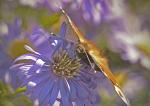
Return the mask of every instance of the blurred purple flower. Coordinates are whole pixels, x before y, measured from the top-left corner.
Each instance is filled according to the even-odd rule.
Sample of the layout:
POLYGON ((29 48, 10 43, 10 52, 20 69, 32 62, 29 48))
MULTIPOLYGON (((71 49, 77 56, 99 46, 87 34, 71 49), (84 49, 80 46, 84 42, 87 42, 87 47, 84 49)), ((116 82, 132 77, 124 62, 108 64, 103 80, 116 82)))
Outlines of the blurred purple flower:
MULTIPOLYGON (((108 9, 107 0, 78 0, 80 1, 75 1, 71 3, 70 8, 73 10, 69 10, 69 12, 73 17, 75 13, 77 16, 81 16, 83 19, 84 20, 88 23, 96 25, 98 25, 106 18, 109 11, 108 9), (75 12, 72 12, 73 11, 75 12)), ((78 20, 80 20, 79 18, 78 20)))
POLYGON ((127 12, 128 5, 127 7, 126 3, 127 5, 126 0, 108 0, 107 5, 109 12, 108 17, 107 15, 107 20, 111 20, 121 18, 119 17, 123 17, 126 15, 123 13, 127 12))
MULTIPOLYGON (((32 39, 30 36, 25 36, 28 34, 22 33, 21 32, 21 20, 17 18, 10 24, 2 23, 0 25, 0 39, 1 37, 0 46, 0 50, 1 48, 0 55, 0 59, 1 57, 0 64, 0 80, 2 80, 7 83, 11 84, 14 88, 18 87, 19 82, 17 76, 16 78, 16 74, 14 72, 10 71, 9 67, 12 65, 13 59, 23 54, 31 52, 25 49, 24 50, 24 45, 28 45, 33 46, 31 45, 37 42, 32 42, 33 37, 32 39)), ((40 44, 35 46, 37 47, 35 48, 39 48, 40 44)), ((39 37, 38 39, 40 39, 39 37)))
POLYGON ((149 32, 146 30, 142 30, 141 25, 141 23, 138 18, 131 13, 130 13, 126 11, 123 16, 115 19, 111 20, 112 21, 111 26, 112 24, 112 32, 109 37, 110 37, 110 43, 113 51, 120 53, 122 57, 124 60, 128 60, 132 63, 140 63, 145 67, 149 69, 150 69, 150 54, 145 50, 150 48, 144 48, 148 46, 145 45, 149 45, 149 32))
POLYGON ((2 22, 0 28, 1 32, 0 30, 0 36, 2 40, 3 44, 0 45, 5 45, 5 49, 7 45, 8 46, 11 41, 15 39, 20 37, 21 29, 21 20, 17 19, 15 19, 13 23, 9 24, 3 23, 2 22))
POLYGON ((37 6, 40 1, 42 2, 42 0, 19 0, 20 4, 25 5, 32 7, 37 7, 37 6))
POLYGON ((90 25, 94 25, 92 26, 96 25, 96 26, 100 24, 103 21, 101 20, 105 20, 106 17, 110 10, 109 11, 108 4, 108 0, 45 0, 41 1, 39 0, 35 1, 37 0, 31 0, 36 2, 29 2, 24 0, 20 0, 23 4, 27 5, 27 4, 32 6, 33 4, 33 7, 42 7, 46 8, 45 7, 49 9, 50 10, 54 11, 58 11, 59 10, 59 6, 63 7, 61 8, 66 8, 68 13, 69 13, 71 17, 75 17, 73 18, 78 21, 75 22, 81 23, 85 22, 89 24, 90 25), (81 20, 82 18, 82 22, 81 20))
MULTIPOLYGON (((133 73, 131 74, 130 74, 127 82, 124 86, 124 88, 123 88, 129 98, 135 100, 137 98, 138 94, 140 94, 142 90, 146 90, 147 89, 149 84, 148 85, 149 81, 147 79, 146 81, 146 77, 145 79, 141 74, 137 73, 133 73), (140 83, 140 87, 139 85, 140 83)), ((138 71, 140 71, 139 69, 138 71)))
MULTIPOLYGON (((21 24, 19 19, 17 19, 11 24, 9 24, 1 23, 0 28, 0 38, 1 36, 0 49, 1 49, 0 54, 1 59, 0 62, 0 78, 1 80, 5 80, 5 82, 10 83, 11 78, 10 77, 10 73, 11 73, 12 77, 13 76, 15 75, 13 74, 14 73, 9 72, 9 67, 10 67, 13 60, 12 59, 9 55, 7 51, 8 48, 11 42, 15 39, 20 37, 20 30, 21 32, 20 26, 21 24)), ((12 81, 11 83, 14 83, 11 85, 15 85, 15 82, 12 81)))
POLYGON ((59 103, 63 106, 82 106, 86 105, 91 106, 95 106, 99 105, 100 100, 98 94, 96 90, 97 84, 97 82, 99 78, 97 75, 101 73, 95 73, 93 69, 82 60, 78 57, 76 49, 77 45, 76 43, 69 41, 65 38, 66 32, 66 23, 63 23, 60 31, 59 36, 57 36, 53 34, 49 34, 45 32, 41 29, 36 30, 33 34, 32 37, 36 36, 40 36, 44 35, 44 37, 48 39, 45 41, 45 45, 42 45, 41 48, 43 51, 39 50, 35 51, 30 47, 26 45, 25 48, 29 50, 33 53, 27 54, 25 54, 17 58, 15 61, 16 64, 12 66, 14 69, 17 69, 18 74, 17 74, 20 78, 22 82, 22 86, 27 86, 27 91, 26 93, 34 100, 38 100, 40 106, 47 106, 59 103), (20 62, 23 60, 28 60, 24 62, 20 62))

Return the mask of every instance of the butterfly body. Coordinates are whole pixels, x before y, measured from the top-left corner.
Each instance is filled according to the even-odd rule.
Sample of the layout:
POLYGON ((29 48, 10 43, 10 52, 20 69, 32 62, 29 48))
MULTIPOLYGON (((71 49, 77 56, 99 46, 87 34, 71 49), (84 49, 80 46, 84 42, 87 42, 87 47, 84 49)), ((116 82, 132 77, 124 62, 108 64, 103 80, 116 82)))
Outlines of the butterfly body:
POLYGON ((68 21, 72 28, 78 38, 78 40, 79 44, 84 51, 89 61, 90 61, 90 58, 87 56, 90 55, 90 56, 94 62, 99 68, 103 73, 112 83, 117 93, 125 103, 129 106, 130 106, 130 104, 128 100, 125 96, 121 90, 121 89, 118 84, 115 78, 115 77, 109 68, 107 61, 107 59, 103 57, 100 51, 93 42, 90 41, 86 39, 77 27, 72 21, 70 17, 67 14, 62 8, 60 8, 66 17, 67 17, 68 21))
POLYGON ((80 45, 84 47, 85 51, 90 55, 96 64, 98 67, 99 65, 99 67, 106 77, 110 79, 113 84, 117 84, 116 80, 115 80, 114 76, 110 70, 108 66, 107 59, 103 57, 102 56, 101 52, 100 51, 93 42, 89 41, 86 39, 82 37, 82 40, 79 36, 79 40, 83 42, 80 42, 80 45))
POLYGON ((107 78, 111 81, 114 86, 116 91, 118 94, 127 105, 130 106, 130 104, 128 100, 125 96, 121 90, 121 89, 118 84, 116 80, 114 75, 113 74, 110 70, 107 62, 107 59, 103 57, 101 53, 94 43, 90 41, 89 41, 82 36, 83 37, 77 36, 79 37, 79 41, 81 41, 80 44, 84 47, 86 52, 91 56, 95 63, 107 78))

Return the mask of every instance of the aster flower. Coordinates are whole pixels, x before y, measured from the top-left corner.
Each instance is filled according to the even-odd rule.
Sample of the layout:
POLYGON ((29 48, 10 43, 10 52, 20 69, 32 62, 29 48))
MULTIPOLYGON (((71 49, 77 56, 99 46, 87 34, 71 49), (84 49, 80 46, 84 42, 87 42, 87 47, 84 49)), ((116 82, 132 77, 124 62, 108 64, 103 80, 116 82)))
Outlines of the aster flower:
MULTIPOLYGON (((25 54, 17 58, 15 61, 16 64, 11 67, 17 69, 17 74, 20 78, 22 82, 21 86, 26 86, 27 90, 26 94, 30 96, 33 100, 38 100, 40 106, 47 106, 56 105, 57 103, 63 106, 74 106, 72 105, 81 106, 87 105, 90 106, 97 106, 99 103, 99 98, 98 94, 96 90, 97 86, 97 82, 99 78, 99 77, 96 75, 100 73, 95 73, 95 71, 78 56, 77 49, 77 44, 73 42, 68 40, 65 38, 66 32, 66 24, 64 23, 63 22, 60 32, 58 36, 57 36, 53 34, 49 34, 40 29, 34 32, 32 36, 37 35, 44 35, 47 39, 47 41, 44 41, 50 44, 46 45, 45 45, 47 49, 46 52, 42 51, 36 51, 34 50, 30 47, 26 45, 25 47, 33 53, 27 54, 25 54), (23 62, 22 61, 22 60, 27 60, 23 62)), ((43 48, 45 47, 40 47, 43 48)))

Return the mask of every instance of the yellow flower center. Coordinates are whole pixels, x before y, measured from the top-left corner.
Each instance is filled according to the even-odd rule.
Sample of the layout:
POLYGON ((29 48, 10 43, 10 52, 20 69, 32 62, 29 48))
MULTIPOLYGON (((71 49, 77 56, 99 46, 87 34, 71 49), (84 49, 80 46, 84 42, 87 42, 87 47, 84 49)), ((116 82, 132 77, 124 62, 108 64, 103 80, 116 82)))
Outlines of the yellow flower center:
POLYGON ((59 75, 57 76, 62 76, 66 78, 71 78, 75 76, 79 73, 81 65, 80 63, 80 59, 77 57, 73 59, 69 57, 69 55, 67 51, 66 50, 62 50, 62 51, 55 54, 53 58, 53 62, 52 67, 54 74, 59 75))

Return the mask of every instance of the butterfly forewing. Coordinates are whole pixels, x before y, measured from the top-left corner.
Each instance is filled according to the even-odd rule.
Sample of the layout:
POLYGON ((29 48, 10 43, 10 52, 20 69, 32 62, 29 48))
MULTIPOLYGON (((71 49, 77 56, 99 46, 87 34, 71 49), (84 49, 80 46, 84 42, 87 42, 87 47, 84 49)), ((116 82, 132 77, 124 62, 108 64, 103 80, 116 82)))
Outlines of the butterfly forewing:
POLYGON ((71 19, 65 11, 61 8, 60 8, 61 10, 64 14, 68 20, 68 21, 72 28, 78 38, 80 44, 84 47, 86 51, 92 58, 94 60, 96 65, 100 68, 103 73, 112 83, 115 89, 115 90, 117 93, 125 103, 129 106, 130 106, 130 104, 128 100, 123 93, 118 84, 116 80, 114 75, 113 74, 110 70, 108 66, 107 62, 105 58, 101 56, 101 54, 96 46, 91 42, 84 38, 83 34, 80 31, 77 27, 72 21, 71 19))

